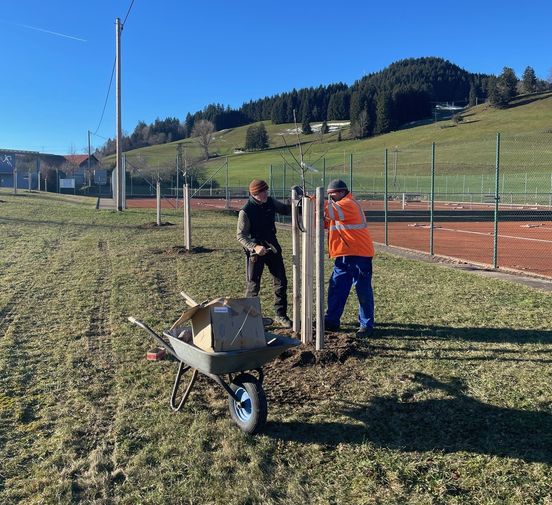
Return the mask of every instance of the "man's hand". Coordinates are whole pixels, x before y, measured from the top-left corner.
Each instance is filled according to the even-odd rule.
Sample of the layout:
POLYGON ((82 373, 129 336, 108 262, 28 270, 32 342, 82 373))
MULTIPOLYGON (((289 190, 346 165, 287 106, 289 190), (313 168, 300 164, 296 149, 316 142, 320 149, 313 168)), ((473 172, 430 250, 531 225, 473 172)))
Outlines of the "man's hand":
POLYGON ((264 256, 267 252, 267 250, 264 246, 260 245, 256 245, 254 248, 254 252, 258 255, 260 256, 264 256))
POLYGON ((303 191, 301 187, 299 186, 294 186, 290 189, 295 190, 297 200, 298 199, 300 199, 303 195, 303 191))

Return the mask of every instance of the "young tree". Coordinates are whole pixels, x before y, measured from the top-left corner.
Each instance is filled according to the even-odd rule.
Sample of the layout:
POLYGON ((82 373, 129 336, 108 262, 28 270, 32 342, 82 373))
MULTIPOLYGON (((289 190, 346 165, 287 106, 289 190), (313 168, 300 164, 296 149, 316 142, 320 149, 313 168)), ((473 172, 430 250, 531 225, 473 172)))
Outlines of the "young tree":
POLYGON ((527 66, 523 74, 522 79, 522 88, 525 93, 532 93, 536 91, 537 87, 537 78, 535 72, 533 68, 529 66, 527 66))
POLYGON ((209 153, 208 148, 213 139, 214 127, 213 123, 210 121, 202 119, 194 123, 192 131, 192 137, 195 137, 198 143, 202 148, 204 152, 204 159, 207 160, 209 159, 209 153))
POLYGON ((326 121, 324 120, 321 125, 321 129, 320 130, 321 134, 327 134, 329 131, 329 127, 326 121))

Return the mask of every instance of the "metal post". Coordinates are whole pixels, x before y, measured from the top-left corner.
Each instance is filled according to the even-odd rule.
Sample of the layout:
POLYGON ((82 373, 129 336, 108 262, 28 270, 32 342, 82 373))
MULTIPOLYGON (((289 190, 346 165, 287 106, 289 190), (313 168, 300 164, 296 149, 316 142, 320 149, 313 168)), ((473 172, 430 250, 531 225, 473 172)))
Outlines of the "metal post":
POLYGON ((498 236, 498 224, 499 202, 499 185, 500 149, 500 133, 497 133, 496 142, 496 154, 495 177, 495 198, 494 221, 494 232, 493 255, 493 268, 498 268, 497 260, 498 236))
POLYGON ((91 134, 90 130, 87 131, 88 141, 88 158, 87 162, 88 178, 88 183, 90 187, 91 185, 91 159, 90 161, 91 153, 91 147, 90 134, 91 134))
POLYGON ((285 191, 287 190, 286 183, 286 175, 287 166, 286 162, 284 162, 283 167, 283 180, 284 194, 283 198, 285 198, 285 191))
POLYGON ((326 188, 326 160, 324 156, 323 161, 323 173, 322 184, 323 188, 326 188))
POLYGON ((389 150, 385 149, 384 156, 384 231, 385 237, 384 242, 387 247, 388 243, 388 151, 389 150))
POLYGON ((228 157, 226 157, 226 180, 225 199, 225 208, 228 209, 229 207, 229 186, 228 188, 229 182, 229 174, 228 157))
POLYGON ((324 346, 324 295, 323 291, 324 287, 324 187, 316 187, 316 262, 317 266, 316 277, 316 291, 315 295, 316 313, 316 333, 315 342, 316 350, 321 350, 324 346))
POLYGON ((353 190, 353 155, 351 152, 350 156, 349 165, 349 190, 352 194, 353 190))
POLYGON ((177 153, 176 160, 176 189, 175 194, 176 192, 175 199, 175 207, 178 208, 179 192, 179 186, 180 188, 179 181, 179 169, 180 171, 179 164, 179 157, 177 153))
POLYGON ((430 255, 434 255, 434 214, 435 192, 435 142, 432 143, 431 174, 431 179, 430 212, 430 255))

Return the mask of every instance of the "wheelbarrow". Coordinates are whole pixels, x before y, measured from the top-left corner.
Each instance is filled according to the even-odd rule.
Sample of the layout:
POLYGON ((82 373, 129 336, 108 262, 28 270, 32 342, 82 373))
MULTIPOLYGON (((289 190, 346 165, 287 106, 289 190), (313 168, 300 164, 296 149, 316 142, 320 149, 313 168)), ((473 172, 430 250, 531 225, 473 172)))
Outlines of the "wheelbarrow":
POLYGON ((258 432, 265 424, 268 410, 266 396, 262 385, 264 377, 262 366, 288 349, 299 345, 301 341, 280 335, 266 334, 267 342, 265 347, 251 349, 216 352, 207 352, 197 347, 191 342, 178 337, 178 330, 165 330, 161 336, 144 323, 130 316, 128 320, 146 331, 158 344, 179 361, 179 364, 171 394, 170 405, 173 411, 180 411, 185 404, 199 372, 210 378, 223 388, 229 396, 228 404, 231 417, 242 431, 252 434, 258 432), (191 378, 182 396, 178 399, 178 390, 186 371, 191 371, 191 378), (252 371, 256 372, 257 376, 253 375, 252 371), (228 376, 227 381, 222 376, 228 376))

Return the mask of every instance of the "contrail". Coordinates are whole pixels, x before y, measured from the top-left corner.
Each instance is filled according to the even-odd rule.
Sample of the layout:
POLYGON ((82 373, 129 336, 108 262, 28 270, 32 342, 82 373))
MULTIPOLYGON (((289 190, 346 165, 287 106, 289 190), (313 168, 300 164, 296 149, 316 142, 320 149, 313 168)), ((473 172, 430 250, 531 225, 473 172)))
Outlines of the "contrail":
POLYGON ((2 20, 0 20, 6 23, 25 28, 45 33, 75 40, 85 42, 87 42, 87 40, 69 35, 56 32, 47 30, 40 28, 28 25, 16 23, 12 23, 2 20))

